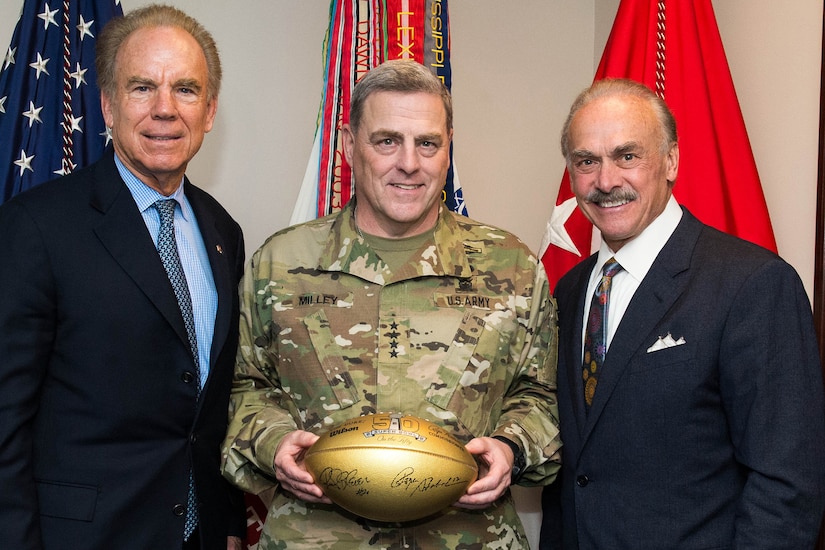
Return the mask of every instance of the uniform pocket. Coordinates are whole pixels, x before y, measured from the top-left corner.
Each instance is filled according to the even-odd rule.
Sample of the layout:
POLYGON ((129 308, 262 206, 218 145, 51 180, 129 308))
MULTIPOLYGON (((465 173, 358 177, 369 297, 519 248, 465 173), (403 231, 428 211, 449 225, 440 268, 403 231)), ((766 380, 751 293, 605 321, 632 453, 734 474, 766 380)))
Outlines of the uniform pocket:
POLYGON ((302 319, 308 332, 309 338, 314 350, 325 380, 334 396, 337 403, 342 409, 352 406, 360 399, 353 380, 347 368, 325 312, 322 310, 318 310, 302 319))
POLYGON ((497 423, 500 404, 512 379, 510 348, 515 322, 500 316, 479 315, 480 311, 470 310, 465 312, 444 358, 437 371, 436 379, 427 390, 426 399, 435 406, 454 413, 462 424, 475 436, 485 433, 488 426, 497 423))

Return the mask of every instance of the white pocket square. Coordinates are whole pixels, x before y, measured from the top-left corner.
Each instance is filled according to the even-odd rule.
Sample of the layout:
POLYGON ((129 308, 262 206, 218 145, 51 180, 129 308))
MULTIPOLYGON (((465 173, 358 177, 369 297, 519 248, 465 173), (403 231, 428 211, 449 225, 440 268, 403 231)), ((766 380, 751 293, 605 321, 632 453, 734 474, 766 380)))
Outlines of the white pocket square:
POLYGON ((657 340, 652 346, 647 349, 647 353, 655 352, 660 350, 685 344, 686 342, 683 336, 678 339, 679 340, 674 339, 670 333, 663 337, 661 335, 657 340))

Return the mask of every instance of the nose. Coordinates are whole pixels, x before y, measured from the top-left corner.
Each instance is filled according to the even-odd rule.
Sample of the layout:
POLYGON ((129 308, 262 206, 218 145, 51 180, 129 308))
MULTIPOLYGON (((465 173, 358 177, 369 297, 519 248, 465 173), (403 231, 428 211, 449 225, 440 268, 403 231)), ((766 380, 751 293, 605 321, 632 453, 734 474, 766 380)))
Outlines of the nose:
POLYGON ((156 119, 170 119, 175 118, 177 110, 173 93, 171 90, 159 89, 155 96, 152 108, 152 116, 156 119))
POLYGON ((398 169, 405 173, 409 174, 415 172, 419 166, 419 154, 416 145, 413 143, 405 143, 398 149, 397 164, 398 169))
POLYGON ((608 192, 612 189, 622 185, 621 171, 614 163, 607 161, 599 164, 598 172, 595 182, 595 186, 602 191, 608 192))

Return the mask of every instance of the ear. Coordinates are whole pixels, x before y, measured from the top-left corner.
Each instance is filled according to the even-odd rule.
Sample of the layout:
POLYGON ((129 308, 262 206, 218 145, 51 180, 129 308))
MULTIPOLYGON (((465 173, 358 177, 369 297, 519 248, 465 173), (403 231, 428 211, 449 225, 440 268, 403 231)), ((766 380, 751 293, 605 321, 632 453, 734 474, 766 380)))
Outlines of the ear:
POLYGON ((218 106, 218 97, 216 96, 209 100, 207 107, 206 122, 204 127, 207 134, 212 129, 218 106))
POLYGON ((447 145, 448 155, 448 169, 451 163, 451 159, 449 153, 449 149, 453 139, 454 131, 453 129, 450 129, 448 133, 447 145))
POLYGON ((101 91, 100 99, 101 105, 101 109, 104 119, 105 125, 109 128, 113 127, 112 103, 108 95, 101 91))
POLYGON ((352 129, 349 123, 342 125, 342 141, 343 149, 346 161, 351 167, 353 164, 353 153, 355 142, 355 137, 352 129))
POLYGON ((680 157, 678 143, 674 143, 668 153, 666 160, 666 166, 667 182, 675 182, 677 177, 680 157))

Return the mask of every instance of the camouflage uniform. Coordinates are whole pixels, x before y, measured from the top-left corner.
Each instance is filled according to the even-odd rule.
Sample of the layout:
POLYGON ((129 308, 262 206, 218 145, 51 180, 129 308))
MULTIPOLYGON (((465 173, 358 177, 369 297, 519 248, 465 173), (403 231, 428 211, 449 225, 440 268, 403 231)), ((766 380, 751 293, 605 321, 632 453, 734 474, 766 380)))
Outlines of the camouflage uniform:
POLYGON ((391 272, 355 229, 352 202, 342 212, 276 233, 255 253, 242 283, 241 332, 229 430, 224 449, 224 475, 243 489, 272 498, 261 538, 261 549, 392 548, 528 548, 528 544, 509 492, 484 511, 453 508, 425 521, 401 524, 376 523, 352 516, 335 506, 308 504, 279 489, 272 470, 276 446, 286 434, 296 428, 319 433, 344 420, 373 412, 400 412, 419 416, 442 425, 463 443, 477 436, 502 435, 520 444, 528 467, 520 482, 528 486, 550 483, 559 468, 559 438, 555 392, 557 339, 555 302, 548 295, 546 275, 526 246, 513 235, 442 209, 433 240, 397 272, 391 272))

